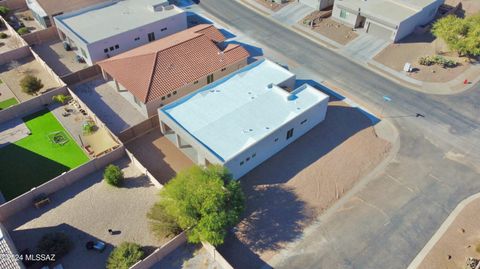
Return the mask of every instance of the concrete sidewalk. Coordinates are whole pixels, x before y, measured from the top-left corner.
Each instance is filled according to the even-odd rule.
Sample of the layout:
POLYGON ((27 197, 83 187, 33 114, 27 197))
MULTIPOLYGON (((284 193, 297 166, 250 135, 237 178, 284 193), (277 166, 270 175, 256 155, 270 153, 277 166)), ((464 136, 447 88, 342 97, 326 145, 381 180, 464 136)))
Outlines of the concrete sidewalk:
POLYGON ((287 25, 293 25, 308 15, 315 11, 315 9, 302 3, 297 2, 288 5, 276 12, 272 15, 272 18, 278 21, 287 25))

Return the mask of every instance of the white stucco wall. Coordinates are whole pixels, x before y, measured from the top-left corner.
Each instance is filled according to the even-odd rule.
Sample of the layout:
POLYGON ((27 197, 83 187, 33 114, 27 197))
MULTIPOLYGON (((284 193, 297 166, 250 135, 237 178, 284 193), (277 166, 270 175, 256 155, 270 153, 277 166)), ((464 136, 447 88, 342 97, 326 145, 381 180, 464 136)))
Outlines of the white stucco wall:
POLYGON ((400 24, 397 31, 394 41, 398 41, 412 33, 415 29, 418 26, 427 24, 433 20, 438 9, 444 2, 444 0, 437 0, 437 1, 426 7, 416 14, 407 19, 400 24))
POLYGON ((346 16, 347 17, 343 18, 340 17, 341 9, 335 4, 332 11, 332 19, 336 20, 342 23, 352 27, 355 26, 356 22, 357 22, 358 14, 354 14, 349 12, 350 11, 346 11, 346 16))

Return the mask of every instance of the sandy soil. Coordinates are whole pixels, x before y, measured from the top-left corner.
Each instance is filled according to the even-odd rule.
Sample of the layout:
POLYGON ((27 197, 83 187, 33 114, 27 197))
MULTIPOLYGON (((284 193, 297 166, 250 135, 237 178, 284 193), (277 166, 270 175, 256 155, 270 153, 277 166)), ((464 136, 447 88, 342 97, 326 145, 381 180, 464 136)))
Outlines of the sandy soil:
POLYGON ((390 148, 388 142, 377 137, 370 121, 358 110, 350 107, 339 101, 331 101, 325 121, 241 179, 247 198, 247 206, 245 217, 237 227, 235 233, 228 236, 224 245, 220 247, 221 253, 237 268, 256 268, 266 262, 288 243, 296 239, 308 224, 352 188, 357 181, 380 163, 386 156, 390 148))
POLYGON ((293 2, 293 0, 289 0, 284 3, 281 4, 277 3, 273 3, 267 0, 253 0, 265 7, 271 10, 276 12, 277 11, 284 7, 292 2, 293 2))
POLYGON ((465 14, 463 15, 468 16, 470 16, 476 13, 480 12, 480 1, 476 0, 446 0, 445 3, 445 4, 453 6, 456 6, 460 1, 462 4, 462 8, 465 14))
POLYGON ((332 18, 328 18, 322 19, 318 17, 326 11, 315 11, 300 21, 301 25, 305 21, 309 21, 314 19, 314 25, 313 30, 338 43, 343 45, 347 44, 359 35, 353 31, 351 27, 346 26, 331 19, 332 18))
POLYGON ((405 63, 411 63, 413 67, 417 69, 415 72, 409 74, 409 76, 420 81, 433 82, 447 82, 453 80, 467 70, 471 65, 466 59, 465 57, 459 57, 454 53, 446 53, 448 49, 443 41, 437 39, 428 33, 421 35, 417 35, 413 34, 402 40, 400 43, 392 44, 387 47, 377 55, 373 59, 397 71, 402 72, 405 63), (418 59, 423 56, 435 55, 437 54, 441 54, 460 63, 460 65, 454 68, 447 69, 437 65, 429 66, 423 66, 418 63, 418 59))
POLYGON ((444 269, 461 269, 465 268, 467 258, 469 257, 480 258, 480 252, 476 251, 476 247, 480 245, 480 216, 478 213, 480 210, 480 199, 476 199, 465 207, 450 226, 445 233, 427 255, 418 268, 419 269, 441 268, 444 269), (449 254, 451 257, 449 260, 449 254))
POLYGON ((35 96, 26 94, 22 90, 20 86, 20 81, 25 75, 30 74, 40 79, 44 86, 40 91, 41 92, 47 91, 59 87, 60 85, 42 66, 39 62, 38 62, 32 57, 27 57, 17 60, 19 66, 15 70, 11 64, 7 64, 0 66, 0 78, 3 82, 7 84, 9 88, 21 101, 25 101, 34 98, 35 96))

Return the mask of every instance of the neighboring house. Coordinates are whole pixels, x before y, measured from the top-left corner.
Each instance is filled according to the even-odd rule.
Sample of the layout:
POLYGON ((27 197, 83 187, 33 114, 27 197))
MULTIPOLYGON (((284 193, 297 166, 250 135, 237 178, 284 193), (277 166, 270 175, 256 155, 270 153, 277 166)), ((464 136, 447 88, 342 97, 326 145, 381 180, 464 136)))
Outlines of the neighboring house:
POLYGON ((70 45, 90 66, 99 61, 114 56, 145 44, 183 30, 187 28, 187 21, 186 12, 164 0, 125 0, 100 4, 54 17, 55 23, 59 32, 60 38, 70 45))
POLYGON ((314 8, 318 10, 322 10, 333 5, 334 4, 334 0, 300 0, 300 3, 302 3, 309 6, 314 8))
POLYGON ((141 111, 145 115, 149 117, 158 114, 158 108, 194 91, 224 76, 245 66, 249 55, 243 47, 235 44, 223 45, 225 38, 221 32, 212 25, 202 24, 164 38, 98 63, 106 80, 114 79, 117 91, 141 111))
MULTIPOLYGON (((268 60, 259 60, 164 107, 159 109, 160 130, 168 137, 173 138, 178 148, 182 148, 193 161, 199 165, 220 164, 229 169, 236 180, 278 152, 324 120, 328 104, 328 96, 320 91, 306 84, 295 89, 296 76, 284 68, 268 60)), ((292 162, 297 156, 291 156, 292 162)))
POLYGON ((444 2, 444 0, 336 0, 333 8, 332 17, 336 20, 355 28, 364 28, 367 33, 386 40, 391 40, 395 42, 407 36, 413 32, 417 26, 428 24, 434 19, 438 9, 444 2))
POLYGON ((0 268, 5 269, 24 269, 25 267, 23 264, 21 259, 16 259, 20 255, 17 251, 15 246, 7 231, 1 223, 0 225, 0 254, 3 255, 0 261, 0 268))
POLYGON ((27 6, 31 11, 35 19, 42 25, 46 28, 51 27, 53 23, 53 17, 64 13, 73 11, 84 8, 93 5, 113 0, 55 0, 26 0, 27 6))

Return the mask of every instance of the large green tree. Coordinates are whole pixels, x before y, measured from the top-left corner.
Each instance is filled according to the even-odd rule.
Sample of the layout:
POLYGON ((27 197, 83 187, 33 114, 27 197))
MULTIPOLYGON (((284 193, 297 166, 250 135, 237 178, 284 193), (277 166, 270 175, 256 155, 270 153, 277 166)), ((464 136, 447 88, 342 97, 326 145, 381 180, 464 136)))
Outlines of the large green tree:
POLYGON ((444 40, 451 50, 457 51, 460 55, 475 56, 480 55, 480 14, 463 19, 452 15, 449 15, 435 22, 432 28, 432 32, 435 36, 444 40))
POLYGON ((231 175, 224 167, 216 165, 212 165, 207 167, 202 167, 196 166, 181 172, 167 184, 164 187, 160 192, 160 201, 154 205, 147 215, 151 223, 151 227, 155 234, 162 236, 167 235, 179 228, 187 231, 188 242, 197 243, 203 241, 209 242, 213 245, 219 245, 223 243, 228 228, 236 224, 239 220, 240 216, 244 209, 245 198, 239 182, 232 179, 231 175))

